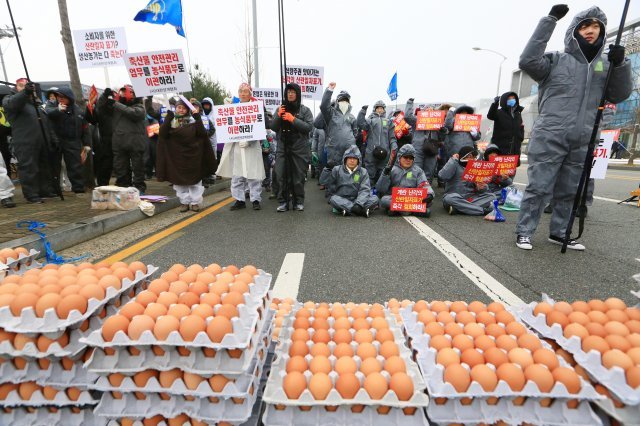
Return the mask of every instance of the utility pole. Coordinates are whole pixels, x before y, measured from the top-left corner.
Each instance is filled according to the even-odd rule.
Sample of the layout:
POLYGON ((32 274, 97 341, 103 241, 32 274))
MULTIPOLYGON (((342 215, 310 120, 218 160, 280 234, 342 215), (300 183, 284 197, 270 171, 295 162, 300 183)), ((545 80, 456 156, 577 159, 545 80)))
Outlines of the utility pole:
POLYGON ((81 85, 72 39, 68 15, 66 0, 58 0, 58 4, 61 26, 61 36, 65 51, 72 90, 76 99, 76 103, 83 105, 83 98, 81 85))
POLYGON ((257 0, 252 0, 253 22, 253 38, 254 60, 254 71, 255 75, 254 82, 254 88, 260 88, 259 77, 258 49, 257 14, 257 0))

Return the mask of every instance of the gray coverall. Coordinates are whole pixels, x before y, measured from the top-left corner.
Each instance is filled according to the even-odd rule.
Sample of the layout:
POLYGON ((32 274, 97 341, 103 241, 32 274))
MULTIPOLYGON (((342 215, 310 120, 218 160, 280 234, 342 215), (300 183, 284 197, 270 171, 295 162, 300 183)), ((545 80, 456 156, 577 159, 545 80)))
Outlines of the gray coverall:
POLYGON ((328 156, 327 163, 340 164, 344 152, 351 146, 356 146, 357 125, 355 117, 351 113, 351 104, 345 114, 336 106, 331 105, 332 90, 326 89, 322 99, 320 108, 324 122, 324 126, 326 137, 325 147, 328 152, 328 156))
MULTIPOLYGON (((435 176, 437 165, 437 155, 426 155, 424 149, 425 144, 430 143, 440 144, 440 136, 438 131, 423 131, 414 130, 413 135, 412 144, 416 150, 415 164, 422 168, 429 181, 435 176)), ((415 129, 417 118, 415 114, 414 103, 413 101, 408 101, 405 108, 405 121, 415 129)))
POLYGON ((477 133, 476 136, 472 136, 470 132, 460 131, 453 131, 456 115, 465 112, 465 110, 472 110, 474 109, 466 105, 462 105, 454 111, 449 111, 447 115, 443 129, 446 129, 447 134, 444 149, 445 147, 446 157, 449 158, 454 154, 458 153, 463 146, 476 147, 476 143, 481 137, 480 129, 477 129, 477 133))
POLYGON ((365 209, 369 209, 378 205, 378 198, 371 193, 370 179, 367 170, 361 167, 361 154, 358 148, 354 145, 345 151, 342 164, 334 167, 329 175, 327 179, 327 194, 329 197, 329 203, 336 209, 350 212, 354 205, 359 205, 365 209), (357 158, 359 163, 355 170, 350 173, 345 164, 347 158, 357 158))
MULTIPOLYGON (((385 117, 384 112, 381 116, 375 112, 371 113, 367 119, 365 116, 366 110, 361 110, 358 115, 357 122, 359 129, 367 132, 367 137, 366 148, 364 156, 364 164, 374 185, 378 179, 389 160, 392 151, 397 149, 397 142, 395 137, 393 121, 385 117), (386 158, 378 160, 373 155, 374 149, 379 146, 387 152, 386 158)), ((379 104, 377 102, 373 109, 379 104)))
POLYGON ((438 177, 445 182, 445 194, 443 198, 443 204, 445 208, 452 206, 460 213, 468 215, 485 215, 485 210, 490 207, 492 202, 496 199, 495 195, 487 190, 478 190, 474 183, 462 180, 462 176, 464 172, 465 166, 460 163, 458 159, 451 158, 440 171, 438 177))

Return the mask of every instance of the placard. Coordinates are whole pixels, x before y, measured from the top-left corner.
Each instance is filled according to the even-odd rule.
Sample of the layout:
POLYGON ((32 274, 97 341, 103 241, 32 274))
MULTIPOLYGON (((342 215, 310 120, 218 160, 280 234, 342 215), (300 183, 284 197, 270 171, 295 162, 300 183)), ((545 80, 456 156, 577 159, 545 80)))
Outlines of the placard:
POLYGON ((218 143, 228 143, 245 141, 260 140, 266 139, 266 133, 264 112, 262 102, 254 102, 230 104, 213 107, 213 119, 218 143))
POLYGON ((73 30, 73 36, 78 68, 106 67, 122 65, 122 60, 127 52, 127 43, 125 30, 122 26, 117 28, 73 30))
POLYGON ((495 174, 500 176, 505 175, 512 176, 516 174, 519 155, 499 155, 494 157, 493 161, 497 163, 495 174))
POLYGON ((609 158, 610 158, 612 145, 617 135, 619 135, 620 129, 616 130, 603 130, 597 145, 594 151, 594 155, 590 177, 594 179, 605 179, 608 166, 609 158))
POLYGON ((456 114, 455 119, 453 131, 462 131, 469 132, 473 128, 479 131, 481 123, 482 115, 478 114, 456 114))
POLYGON ((172 50, 125 54, 125 63, 131 82, 138 97, 167 93, 187 92, 192 90, 188 70, 183 59, 182 50, 172 50))
POLYGON ((435 110, 429 110, 425 111, 419 111, 417 115, 417 120, 415 130, 422 131, 426 131, 439 130, 444 124, 446 116, 447 111, 435 110))
POLYGON ((462 180, 478 183, 489 183, 493 178, 495 174, 497 166, 497 162, 484 161, 476 160, 468 161, 466 167, 462 176, 462 180))
POLYGON ((277 109, 282 103, 282 97, 280 88, 259 88, 257 89, 253 89, 253 97, 263 102, 266 109, 270 112, 275 115, 277 109))
POLYGON ((152 124, 147 126, 146 128, 148 137, 152 137, 159 134, 160 124, 158 123, 154 123, 152 124))
POLYGON ((301 86, 302 99, 313 100, 322 100, 323 93, 324 67, 312 66, 288 65, 286 68, 286 79, 285 83, 295 83, 301 86))
POLYGON ((423 201, 428 195, 428 188, 406 188, 392 187, 392 196, 390 210, 395 211, 410 212, 425 213, 427 208, 425 203, 423 201))

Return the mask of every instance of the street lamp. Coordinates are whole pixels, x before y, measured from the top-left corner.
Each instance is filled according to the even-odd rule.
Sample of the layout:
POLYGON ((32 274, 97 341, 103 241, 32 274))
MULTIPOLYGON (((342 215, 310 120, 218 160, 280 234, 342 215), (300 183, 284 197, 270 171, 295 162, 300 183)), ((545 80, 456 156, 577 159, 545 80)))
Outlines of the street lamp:
POLYGON ((477 51, 485 51, 493 53, 498 55, 503 58, 503 59, 500 64, 499 69, 497 87, 497 96, 500 96, 500 90, 501 72, 502 66, 507 59, 508 58, 504 55, 496 51, 488 49, 486 49, 478 47, 473 47, 472 50, 477 51))

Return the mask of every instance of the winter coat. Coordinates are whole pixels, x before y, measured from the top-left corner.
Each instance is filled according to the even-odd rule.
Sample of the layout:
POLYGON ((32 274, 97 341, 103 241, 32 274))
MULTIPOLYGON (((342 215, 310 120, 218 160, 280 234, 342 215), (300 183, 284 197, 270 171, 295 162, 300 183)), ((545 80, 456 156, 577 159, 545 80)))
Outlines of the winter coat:
POLYGON ((326 89, 323 96, 320 108, 324 122, 324 127, 326 135, 326 141, 325 146, 328 151, 328 163, 339 164, 346 149, 356 145, 357 125, 355 117, 351 114, 352 106, 350 105, 346 113, 342 113, 337 104, 334 106, 331 105, 332 90, 326 89))
MULTIPOLYGON (((208 102, 212 107, 212 111, 208 114, 204 114, 203 110, 203 116, 207 117, 209 121, 210 128, 208 132, 210 141, 215 150, 218 150, 217 138, 215 133, 214 118, 214 113, 213 108, 214 104, 212 98, 206 97, 202 100, 201 104, 208 102)), ((224 144, 220 144, 219 150, 222 150, 224 144)), ((204 121, 203 119, 203 123, 205 123, 204 121)), ((205 126, 206 129, 206 123, 205 126)))
POLYGON ((146 116, 146 111, 141 98, 137 98, 130 103, 115 102, 112 106, 112 111, 106 110, 107 114, 111 113, 113 130, 112 145, 114 151, 125 150, 144 152, 147 144, 148 137, 146 127, 147 123, 146 116))
POLYGON ((397 149, 397 142, 395 137, 393 121, 385 117, 374 112, 370 114, 368 118, 365 118, 365 110, 361 110, 358 115, 357 120, 358 128, 367 132, 367 138, 364 159, 365 166, 370 174, 374 172, 378 169, 384 168, 388 162, 392 151, 397 149), (376 159, 373 155, 374 149, 381 146, 387 153, 386 159, 376 159))
MULTIPOLYGON (((421 188, 426 187, 428 190, 428 194, 434 195, 434 192, 429 183, 423 170, 415 164, 410 169, 405 169, 401 167, 398 160, 395 164, 388 175, 383 173, 378 180, 376 186, 378 196, 391 195, 393 187, 408 188, 421 188)), ((415 148, 410 144, 405 144, 398 150, 397 159, 408 154, 415 156, 415 148)))
POLYGON ((524 108, 519 105, 519 96, 514 92, 507 92, 502 94, 498 102, 492 103, 487 114, 488 119, 494 121, 491 143, 497 146, 503 155, 520 155, 521 151, 521 145, 524 138, 524 127, 521 113, 524 108), (509 96, 514 96, 517 104, 512 108, 507 105, 507 100, 509 96))
POLYGON ((294 115, 294 121, 291 123, 285 122, 280 116, 276 114, 271 124, 271 129, 277 133, 279 143, 277 147, 278 152, 283 154, 286 148, 292 149, 297 154, 310 161, 310 154, 309 135, 313 127, 314 118, 310 109, 301 103, 301 89, 297 84, 289 83, 285 89, 285 94, 288 89, 296 90, 297 98, 294 106, 292 106, 292 110, 297 111, 294 115))
MULTIPOLYGON (((11 128, 12 142, 14 146, 18 144, 35 147, 44 146, 45 142, 42 131, 38 122, 38 115, 31 100, 24 90, 20 92, 16 92, 12 89, 12 94, 4 97, 2 103, 6 118, 11 124, 11 128)), ((41 111, 39 112, 47 136, 49 139, 49 146, 52 150, 58 145, 57 138, 54 133, 46 114, 41 111)))
POLYGON ((418 163, 421 163, 420 159, 430 155, 432 157, 437 155, 438 148, 441 142, 441 137, 439 131, 429 131, 415 130, 417 119, 415 112, 413 101, 407 101, 405 109, 405 119, 409 125, 411 125, 413 130, 412 143, 416 150, 416 158, 418 163), (429 148, 433 149, 433 154, 430 152, 425 152, 425 145, 427 144, 431 144, 431 148, 427 145, 427 151, 429 148))
POLYGON ((319 157, 322 157, 322 154, 325 147, 325 134, 324 129, 321 129, 314 127, 313 132, 312 140, 311 151, 317 153, 319 157))
POLYGON ((99 130, 101 139, 103 141, 111 142, 113 133, 113 105, 109 104, 107 95, 103 92, 98 99, 94 113, 99 130))
POLYGON ((446 117, 444 125, 441 133, 446 133, 445 149, 448 157, 459 152, 461 148, 465 146, 476 147, 475 142, 481 138, 481 133, 478 128, 476 136, 472 136, 470 132, 462 131, 453 131, 456 115, 462 113, 468 113, 474 109, 466 105, 462 105, 453 111, 449 111, 446 117))
MULTIPOLYGON (((556 19, 548 16, 542 18, 520 57, 519 67, 539 83, 538 102, 539 115, 533 126, 528 152, 529 157, 537 161, 552 161, 567 154, 571 147, 581 147, 586 152, 610 64, 606 56, 602 56, 603 46, 592 62, 588 63, 574 35, 574 31, 577 25, 586 18, 594 18, 600 21, 605 29, 607 16, 596 6, 576 14, 565 33, 565 51, 545 53, 545 49, 557 23, 556 19)), ((631 63, 626 59, 622 64, 614 68, 606 93, 606 99, 613 103, 618 103, 626 99, 632 92, 631 63)))
POLYGON ((335 166, 332 170, 326 182, 327 197, 336 195, 352 201, 356 204, 363 206, 366 205, 371 196, 370 178, 366 169, 361 166, 361 154, 359 150, 356 146, 348 147, 343 155, 342 164, 335 166), (359 163, 355 170, 350 174, 346 166, 346 161, 349 157, 358 159, 359 163))
POLYGON ((476 193, 476 186, 474 183, 462 180, 462 176, 464 172, 466 165, 461 164, 459 160, 451 157, 438 174, 439 180, 445 181, 445 194, 458 194, 465 198, 469 197, 476 193))
POLYGON ((60 110, 58 105, 47 101, 45 112, 49 118, 52 126, 59 140, 74 141, 78 141, 78 149, 82 144, 91 145, 83 142, 84 134, 83 129, 85 125, 85 117, 79 112, 79 108, 75 103, 75 97, 72 91, 69 87, 62 87, 57 91, 71 100, 65 111, 60 110))

